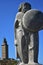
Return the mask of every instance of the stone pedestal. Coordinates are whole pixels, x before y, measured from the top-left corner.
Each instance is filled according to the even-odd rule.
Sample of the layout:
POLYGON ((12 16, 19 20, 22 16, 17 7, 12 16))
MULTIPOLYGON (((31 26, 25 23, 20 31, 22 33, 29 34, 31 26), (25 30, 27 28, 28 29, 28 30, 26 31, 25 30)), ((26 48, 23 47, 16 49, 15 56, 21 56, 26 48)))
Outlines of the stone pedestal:
POLYGON ((26 64, 22 63, 17 64, 20 65, 41 65, 43 64, 35 63, 30 63, 26 64))

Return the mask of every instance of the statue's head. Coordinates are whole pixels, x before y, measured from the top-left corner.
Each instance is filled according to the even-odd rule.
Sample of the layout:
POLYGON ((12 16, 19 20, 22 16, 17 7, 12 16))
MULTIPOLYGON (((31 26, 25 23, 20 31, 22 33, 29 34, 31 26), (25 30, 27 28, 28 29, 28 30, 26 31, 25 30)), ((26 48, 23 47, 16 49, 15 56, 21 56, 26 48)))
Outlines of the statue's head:
POLYGON ((19 12, 23 12, 24 13, 29 10, 31 9, 31 5, 29 3, 25 2, 25 3, 20 4, 19 8, 19 12))

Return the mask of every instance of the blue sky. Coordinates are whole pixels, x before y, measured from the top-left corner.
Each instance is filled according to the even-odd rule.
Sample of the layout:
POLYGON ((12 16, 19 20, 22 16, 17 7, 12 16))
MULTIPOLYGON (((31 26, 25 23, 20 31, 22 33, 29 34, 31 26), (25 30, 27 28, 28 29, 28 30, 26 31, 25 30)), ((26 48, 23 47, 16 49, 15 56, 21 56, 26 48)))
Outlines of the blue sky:
MULTIPOLYGON (((23 2, 29 2, 31 4, 32 8, 33 9, 37 9, 43 12, 43 0, 0 0, 0 57, 2 57, 2 53, 1 48, 2 50, 1 46, 3 42, 3 40, 4 36, 7 40, 9 47, 9 58, 13 58, 16 59, 16 49, 14 45, 14 22, 16 14, 18 11, 19 4, 23 2)), ((43 64, 43 30, 41 31, 39 31, 39 53, 38 62, 43 64)))

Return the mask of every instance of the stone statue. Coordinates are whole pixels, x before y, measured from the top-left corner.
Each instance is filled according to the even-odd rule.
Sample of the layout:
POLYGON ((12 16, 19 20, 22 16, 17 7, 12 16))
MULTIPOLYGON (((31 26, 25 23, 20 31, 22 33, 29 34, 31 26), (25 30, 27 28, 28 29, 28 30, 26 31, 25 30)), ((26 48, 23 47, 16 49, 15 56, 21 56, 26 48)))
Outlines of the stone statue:
MULTIPOLYGON (((16 16, 15 23, 15 40, 17 51, 17 57, 20 58, 21 61, 27 63, 28 61, 28 44, 26 40, 27 35, 27 31, 26 33, 22 26, 22 19, 25 12, 31 9, 31 5, 28 3, 24 3, 20 5, 19 10, 19 11, 16 16), (23 51, 23 49, 24 49, 24 50, 23 51)), ((28 36, 29 38, 29 35, 28 36)), ((27 37, 27 39, 28 39, 28 38, 27 37)))
POLYGON ((22 3, 19 8, 19 11, 16 16, 15 21, 15 42, 17 53, 17 59, 18 57, 21 61, 21 63, 25 63, 22 65, 27 64, 28 64, 31 63, 29 64, 34 63, 38 63, 38 58, 39 44, 39 38, 38 31, 43 29, 43 13, 41 11, 33 9, 31 9, 31 5, 30 4, 26 2, 27 3, 22 3))

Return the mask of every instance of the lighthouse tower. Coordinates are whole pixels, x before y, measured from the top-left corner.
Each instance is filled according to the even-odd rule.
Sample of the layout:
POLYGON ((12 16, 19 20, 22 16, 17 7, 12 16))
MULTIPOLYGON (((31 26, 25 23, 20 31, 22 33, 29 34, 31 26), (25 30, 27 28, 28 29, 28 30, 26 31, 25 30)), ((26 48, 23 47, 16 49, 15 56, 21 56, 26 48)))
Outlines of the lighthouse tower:
POLYGON ((8 59, 8 45, 5 37, 2 45, 2 59, 8 59))

